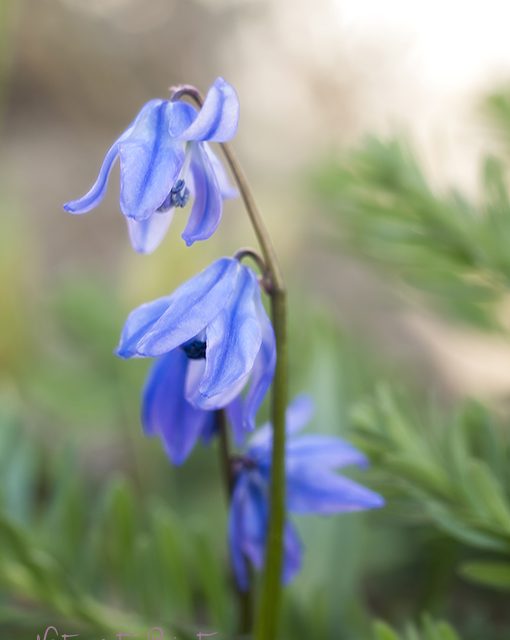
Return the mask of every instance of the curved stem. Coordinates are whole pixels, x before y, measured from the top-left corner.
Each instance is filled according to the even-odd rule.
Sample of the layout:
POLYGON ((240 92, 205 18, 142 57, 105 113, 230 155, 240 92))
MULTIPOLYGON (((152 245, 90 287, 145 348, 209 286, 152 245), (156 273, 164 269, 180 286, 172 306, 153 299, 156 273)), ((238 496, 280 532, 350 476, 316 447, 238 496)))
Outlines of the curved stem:
POLYGON ((222 150, 238 187, 258 242, 268 271, 271 277, 272 285, 273 290, 279 290, 283 292, 285 290, 283 277, 281 271, 272 242, 249 187, 247 179, 230 145, 226 143, 221 143, 222 150))
POLYGON ((267 538, 265 566, 262 582, 260 601, 254 636, 259 640, 273 640, 277 634, 281 595, 281 579, 283 560, 283 542, 285 519, 285 414, 287 403, 287 352, 286 329, 286 294, 283 278, 270 237, 261 217, 250 190, 245 176, 230 147, 226 144, 221 144, 222 148, 238 186, 260 246, 270 281, 266 290, 270 298, 272 323, 275 334, 277 357, 275 373, 272 388, 271 420, 273 427, 273 443, 271 472, 269 525, 267 538))
POLYGON ((255 639, 260 640, 273 640, 277 634, 282 589, 281 580, 283 561, 283 544, 285 517, 285 417, 287 402, 287 349, 286 326, 286 293, 282 273, 268 232, 257 207, 245 176, 229 144, 223 143, 221 146, 241 194, 263 256, 270 282, 266 290, 270 298, 272 323, 275 334, 277 358, 272 390, 271 422, 273 426, 273 441, 271 475, 269 524, 266 548, 265 569, 263 574, 260 601, 255 630, 255 639))
MULTIPOLYGON (((259 211, 243 170, 232 149, 228 143, 219 143, 237 185, 262 253, 264 261, 271 276, 273 289, 285 291, 284 281, 276 254, 269 234, 259 211)), ((179 85, 170 88, 172 102, 187 96, 191 98, 199 107, 203 107, 203 97, 196 87, 189 85, 179 85)))
MULTIPOLYGON (((272 388, 271 421, 273 426, 273 443, 270 490, 269 526, 267 538, 265 567, 263 576, 260 601, 255 630, 255 639, 260 640, 275 640, 277 633, 282 588, 281 581, 283 561, 283 545, 285 517, 285 414, 287 403, 287 349, 286 326, 286 294, 284 280, 271 239, 255 201, 247 179, 231 147, 226 143, 221 143, 222 150, 237 185, 262 253, 270 281, 267 293, 270 297, 272 322, 276 340, 277 361, 272 388)), ((203 104, 203 98, 197 89, 189 85, 171 87, 171 99, 175 100, 186 96, 192 99, 200 108, 203 104)))

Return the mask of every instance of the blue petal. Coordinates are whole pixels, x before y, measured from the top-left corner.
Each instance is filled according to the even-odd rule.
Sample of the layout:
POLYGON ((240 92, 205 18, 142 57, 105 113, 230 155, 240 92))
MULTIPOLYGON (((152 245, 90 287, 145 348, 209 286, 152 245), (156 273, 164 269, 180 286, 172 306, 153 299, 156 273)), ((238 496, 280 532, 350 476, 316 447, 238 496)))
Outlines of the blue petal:
MULTIPOLYGON (((286 415, 286 434, 289 436, 305 427, 312 417, 314 412, 313 403, 310 397, 304 394, 297 395, 287 408, 286 415)), ((269 422, 260 427, 257 431, 250 439, 249 443, 250 447, 250 455, 254 455, 258 459, 270 459, 272 443, 272 427, 269 422)))
POLYGON ((231 502, 229 515, 228 534, 230 553, 233 570, 239 588, 243 591, 249 590, 249 575, 246 558, 243 552, 244 529, 243 525, 244 505, 249 498, 248 483, 248 479, 245 474, 241 474, 236 483, 231 502))
POLYGON ((170 136, 169 126, 173 111, 168 101, 153 101, 152 108, 146 110, 143 116, 138 119, 129 137, 119 144, 121 186, 120 193, 120 201, 122 212, 128 217, 140 220, 148 218, 163 204, 178 177, 183 164, 185 153, 183 143, 170 136))
POLYGON ((241 396, 237 396, 227 405, 226 410, 228 420, 232 428, 233 436, 235 444, 239 447, 243 445, 246 437, 246 430, 243 423, 244 415, 244 403, 241 396))
POLYGON ((206 340, 207 346, 205 371, 196 396, 190 400, 197 406, 204 409, 219 408, 226 406, 241 391, 250 373, 261 345, 261 329, 258 321, 255 301, 259 291, 259 285, 253 272, 247 267, 240 265, 240 274, 234 291, 228 304, 223 303, 223 307, 206 329, 206 340))
POLYGON ((196 118, 198 113, 195 107, 183 101, 169 101, 169 108, 170 115, 168 123, 169 132, 172 137, 176 138, 180 137, 185 130, 191 125, 196 118))
POLYGON ((240 266, 237 260, 229 258, 222 258, 182 285, 171 295, 135 309, 129 316, 121 336, 118 352, 122 357, 142 356, 147 357, 157 357, 174 349, 195 337, 217 316, 222 307, 227 304, 235 289, 240 271, 240 266))
POLYGON ((314 405, 311 397, 305 394, 301 394, 296 396, 287 408, 286 417, 286 426, 287 434, 290 435, 294 434, 302 430, 312 419, 314 412, 314 405))
POLYGON ((295 576, 301 568, 302 562, 302 545, 296 530, 293 524, 287 521, 285 528, 284 535, 284 548, 283 569, 283 573, 282 577, 284 584, 288 584, 295 576))
POLYGON ((316 467, 305 468, 302 466, 287 473, 287 507, 289 511, 302 514, 313 513, 325 515, 342 512, 347 512, 382 507, 384 502, 381 496, 349 479, 326 471, 321 471, 316 467))
POLYGON ((240 109, 238 97, 233 87, 222 78, 217 78, 207 94, 203 105, 195 119, 189 127, 180 134, 181 139, 186 140, 226 142, 234 137, 237 129, 240 109))
POLYGON ((149 112, 163 102, 160 100, 152 100, 145 105, 140 112, 135 120, 126 130, 114 143, 107 152, 98 176, 97 180, 88 192, 80 199, 68 202, 64 205, 64 209, 69 212, 75 214, 86 213, 95 207, 104 197, 109 176, 114 163, 119 153, 119 149, 120 143, 129 138, 135 129, 139 122, 145 118, 149 112))
POLYGON ((257 315, 260 325, 262 333, 262 343, 252 371, 250 387, 246 396, 244 403, 244 410, 243 425, 246 430, 252 431, 255 427, 255 421, 257 412, 260 407, 271 384, 273 379, 276 362, 276 347, 274 333, 272 325, 262 304, 260 296, 260 291, 258 288, 256 296, 257 315))
POLYGON ((247 558, 258 571, 263 567, 264 560, 268 518, 267 488, 261 477, 255 472, 242 472, 237 480, 232 498, 229 520, 229 544, 234 572, 239 588, 244 591, 249 588, 249 577, 246 565, 247 558))
POLYGON ((188 246, 192 245, 195 241, 208 239, 215 231, 220 221, 222 213, 222 198, 217 178, 207 154, 199 143, 192 143, 191 160, 192 189, 194 196, 194 202, 188 222, 182 236, 188 246))
POLYGON ((177 349, 156 360, 149 374, 143 393, 142 416, 142 424, 147 435, 159 435, 162 439, 165 450, 170 460, 177 465, 182 464, 189 455, 200 436, 209 430, 214 422, 214 413, 194 409, 184 398, 184 388, 188 359, 182 350, 177 349))
MULTIPOLYGON (((232 563, 237 583, 241 590, 246 591, 249 587, 249 573, 247 569, 247 559, 259 572, 263 567, 265 560, 266 545, 268 522, 268 503, 267 486, 262 476, 255 471, 242 471, 236 483, 232 498, 229 519, 229 544, 232 563)), ((282 581, 287 584, 301 568, 302 552, 302 546, 297 533, 293 525, 287 521, 284 532, 284 552, 282 572, 282 581)))
POLYGON ((350 444, 338 438, 332 436, 312 435, 306 435, 296 438, 290 439, 286 449, 286 460, 288 468, 306 464, 308 466, 316 465, 320 469, 334 469, 349 465, 366 466, 368 463, 366 456, 350 444))
POLYGON ((116 350, 117 355, 124 358, 138 357, 137 347, 139 342, 143 337, 154 325, 167 309, 170 296, 166 296, 144 304, 130 313, 123 328, 118 346, 116 350))
POLYGON ((175 209, 164 212, 157 212, 148 218, 143 220, 137 220, 133 218, 127 218, 128 229, 131 243, 136 252, 143 254, 150 254, 159 246, 165 235, 171 223, 175 209))
POLYGON ((224 199, 231 199, 239 196, 238 190, 231 184, 224 167, 222 163, 207 143, 202 143, 202 147, 205 151, 213 168, 214 173, 220 189, 221 197, 224 199))
POLYGON ((96 207, 104 197, 106 191, 108 179, 112 168, 118 154, 119 141, 117 140, 107 152, 100 170, 97 180, 88 192, 82 198, 64 203, 64 209, 69 212, 75 214, 82 214, 87 212, 96 207))

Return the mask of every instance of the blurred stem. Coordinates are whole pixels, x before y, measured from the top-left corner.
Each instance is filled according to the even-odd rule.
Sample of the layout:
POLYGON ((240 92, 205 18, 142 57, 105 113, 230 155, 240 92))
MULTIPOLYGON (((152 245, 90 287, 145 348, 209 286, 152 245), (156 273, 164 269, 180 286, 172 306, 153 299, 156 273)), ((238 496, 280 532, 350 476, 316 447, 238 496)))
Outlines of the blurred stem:
POLYGON ((224 410, 218 410, 215 412, 219 443, 220 463, 223 474, 226 493, 229 504, 232 495, 234 484, 234 478, 232 466, 232 460, 228 435, 227 426, 226 415, 224 410))
MULTIPOLYGON (((266 291, 270 297, 272 322, 276 340, 277 361, 272 390, 271 420, 273 427, 273 443, 271 473, 269 527, 267 540, 265 566, 262 582, 260 602, 254 635, 257 640, 272 640, 276 639, 282 592, 281 579, 283 559, 283 538, 285 519, 285 414, 287 402, 287 350, 286 327, 286 294, 284 281, 272 242, 257 206, 245 175, 231 147, 223 142, 221 147, 238 187, 264 259, 269 285, 266 291)), ((188 85, 182 85, 171 88, 171 100, 176 100, 186 96, 192 99, 200 108, 203 104, 203 97, 195 87, 188 85)))
MULTIPOLYGON (((216 419, 218 431, 220 463, 223 472, 228 506, 230 507, 235 480, 233 468, 233 460, 230 449, 226 416, 224 409, 216 411, 216 419)), ((240 590, 236 584, 236 591, 238 600, 239 614, 238 630, 241 635, 250 634, 253 624, 253 597, 251 589, 245 592, 240 590)))
POLYGON ((266 549, 265 568, 263 576, 258 614, 255 629, 255 639, 260 640, 272 640, 277 637, 278 622, 281 603, 281 579, 283 559, 283 536, 285 520, 285 414, 287 403, 287 351, 286 328, 286 293, 282 273, 271 240, 255 202, 245 176, 230 146, 224 143, 221 147, 238 186, 255 233, 264 259, 269 285, 266 290, 270 298, 272 323, 275 334, 277 358, 272 390, 271 422, 273 426, 273 443, 271 473, 269 526, 266 549))

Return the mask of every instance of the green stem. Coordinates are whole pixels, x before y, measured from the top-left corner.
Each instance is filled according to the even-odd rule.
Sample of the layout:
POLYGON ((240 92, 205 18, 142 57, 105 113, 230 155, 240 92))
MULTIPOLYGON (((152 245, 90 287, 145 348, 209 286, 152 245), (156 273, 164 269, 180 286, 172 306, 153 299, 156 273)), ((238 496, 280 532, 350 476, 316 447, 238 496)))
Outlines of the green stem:
POLYGON ((276 340, 277 363, 272 388, 271 420, 273 427, 273 440, 270 493, 269 529, 267 539, 265 565, 262 582, 259 608, 255 628, 255 639, 260 640, 274 640, 277 635, 282 590, 281 581, 283 558, 283 541, 285 518, 285 417, 287 402, 287 350, 286 327, 286 293, 282 273, 270 237, 250 191, 246 177, 229 145, 221 144, 223 151, 237 184, 258 241, 265 263, 269 280, 268 294, 270 298, 272 322, 276 340))
MULTIPOLYGON (((284 281, 271 239, 257 206, 245 175, 231 147, 225 143, 221 143, 222 150, 238 187, 264 259, 269 285, 267 292, 270 297, 272 322, 276 340, 277 362, 272 388, 271 420, 273 427, 273 442, 270 493, 269 527, 267 540, 265 566, 263 575, 260 601, 255 630, 255 640, 275 640, 277 633, 282 591, 281 580, 283 557, 283 541, 285 518, 285 414, 287 403, 287 349, 286 326, 286 294, 284 281)), ((171 100, 187 96, 194 100, 200 108, 203 104, 203 99, 197 88, 187 85, 171 88, 171 100)))

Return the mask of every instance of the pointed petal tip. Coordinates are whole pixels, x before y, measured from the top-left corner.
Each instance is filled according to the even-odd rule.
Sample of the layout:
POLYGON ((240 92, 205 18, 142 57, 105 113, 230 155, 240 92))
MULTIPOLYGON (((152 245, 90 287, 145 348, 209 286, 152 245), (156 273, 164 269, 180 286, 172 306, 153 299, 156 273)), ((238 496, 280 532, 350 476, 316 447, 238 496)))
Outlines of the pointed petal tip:
POLYGON ((89 212, 92 208, 81 208, 78 201, 71 201, 64 203, 63 208, 66 212, 76 215, 77 215, 89 212))
POLYGON ((180 454, 178 455, 174 453, 171 453, 165 448, 166 453, 171 463, 175 466, 182 466, 186 461, 189 455, 189 454, 184 455, 180 454))
POLYGON ((381 495, 374 493, 372 508, 382 508, 386 506, 386 502, 384 498, 381 495))
POLYGON ((134 246, 132 245, 135 252, 139 254, 140 255, 148 255, 152 254, 155 250, 155 248, 151 248, 138 246, 134 246))
POLYGON ((357 506, 353 509, 358 511, 373 509, 379 509, 384 507, 386 503, 383 497, 379 494, 375 492, 365 488, 364 490, 364 494, 359 500, 357 506))
POLYGON ((123 347, 120 343, 115 349, 113 353, 118 357, 122 358, 123 359, 130 359, 134 357, 140 357, 134 351, 125 347, 123 347))
POLYGON ((184 232, 181 235, 181 237, 184 241, 187 247, 191 247, 194 243, 196 241, 195 238, 191 237, 184 232))

